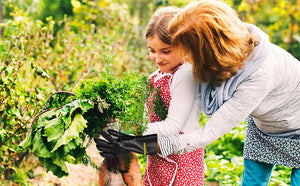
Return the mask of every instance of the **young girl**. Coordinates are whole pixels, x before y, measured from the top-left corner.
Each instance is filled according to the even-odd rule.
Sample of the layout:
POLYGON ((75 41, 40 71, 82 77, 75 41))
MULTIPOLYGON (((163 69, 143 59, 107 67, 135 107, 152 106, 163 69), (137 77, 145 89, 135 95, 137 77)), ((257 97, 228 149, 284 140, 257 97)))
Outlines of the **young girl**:
POLYGON ((103 157, 112 157, 124 154, 133 151, 137 153, 145 154, 149 155, 143 180, 145 186, 151 185, 156 186, 179 185, 185 185, 194 186, 204 185, 204 148, 199 148, 190 152, 179 155, 173 154, 163 157, 157 153, 157 138, 185 134, 199 129, 200 108, 199 85, 194 79, 191 66, 188 62, 185 62, 184 57, 180 56, 177 48, 171 45, 171 39, 168 34, 167 29, 169 21, 177 14, 179 9, 168 7, 157 10, 147 25, 146 36, 150 57, 157 65, 159 69, 150 75, 149 80, 154 91, 150 93, 150 95, 147 100, 147 105, 150 121, 148 127, 143 136, 136 137, 127 135, 114 131, 103 132, 102 135, 107 141, 100 139, 95 139, 97 147, 103 157), (167 109, 166 119, 163 115, 167 109), (161 97, 161 104, 157 103, 161 97), (155 111, 160 108, 159 112, 155 111))
MULTIPOLYGON (((166 8, 158 9, 152 17, 147 25, 146 34, 147 43, 151 60, 156 63, 159 69, 152 73, 149 78, 151 85, 155 90, 156 94, 151 92, 147 100, 147 107, 150 120, 145 135, 152 134, 157 134, 159 138, 171 135, 189 133, 198 129, 200 113, 199 85, 195 80, 192 73, 191 65, 187 62, 185 62, 183 57, 179 55, 177 48, 171 45, 171 39, 167 31, 168 23, 179 10, 175 8, 167 7, 166 8), (163 117, 162 112, 156 113, 154 107, 161 107, 165 106, 167 110, 167 118, 163 117), (157 93, 160 93, 160 97, 162 98, 163 104, 157 105, 157 93)), ((148 156, 146 168, 144 176, 144 185, 195 185, 199 186, 204 184, 204 149, 200 148, 190 152, 180 155, 171 154, 165 158, 158 154, 148 156)))

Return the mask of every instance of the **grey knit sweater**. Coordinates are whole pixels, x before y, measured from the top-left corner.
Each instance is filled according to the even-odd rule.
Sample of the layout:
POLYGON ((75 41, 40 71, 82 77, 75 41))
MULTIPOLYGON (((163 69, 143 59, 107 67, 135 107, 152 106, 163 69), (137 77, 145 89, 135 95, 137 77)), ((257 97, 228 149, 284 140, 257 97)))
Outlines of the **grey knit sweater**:
POLYGON ((245 119, 248 115, 252 116, 258 128, 263 132, 270 135, 281 136, 286 136, 292 134, 300 134, 300 62, 290 54, 281 48, 271 43, 267 47, 271 50, 263 62, 258 69, 247 78, 241 82, 231 98, 227 101, 215 112, 207 123, 197 131, 182 135, 176 135, 162 138, 158 140, 163 157, 173 153, 181 153, 193 150, 200 147, 205 147, 222 136, 245 119))

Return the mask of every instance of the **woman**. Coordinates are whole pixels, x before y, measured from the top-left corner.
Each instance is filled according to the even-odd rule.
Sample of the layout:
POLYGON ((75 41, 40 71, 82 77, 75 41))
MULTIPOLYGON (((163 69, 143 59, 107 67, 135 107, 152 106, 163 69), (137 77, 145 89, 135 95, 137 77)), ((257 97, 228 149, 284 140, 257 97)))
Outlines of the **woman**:
POLYGON ((269 42, 269 37, 256 26, 244 23, 239 18, 235 11, 225 3, 218 1, 200 1, 189 4, 169 23, 169 32, 172 38, 172 44, 180 46, 182 53, 187 54, 193 66, 194 77, 201 83, 201 102, 204 113, 211 118, 201 129, 194 133, 178 136, 168 137, 158 141, 163 155, 204 147, 220 137, 247 118, 247 128, 244 149, 244 169, 242 181, 242 185, 267 185, 274 165, 280 165, 292 167, 291 185, 300 185, 300 142, 299 138, 300 130, 300 62, 291 55, 279 47, 269 42))

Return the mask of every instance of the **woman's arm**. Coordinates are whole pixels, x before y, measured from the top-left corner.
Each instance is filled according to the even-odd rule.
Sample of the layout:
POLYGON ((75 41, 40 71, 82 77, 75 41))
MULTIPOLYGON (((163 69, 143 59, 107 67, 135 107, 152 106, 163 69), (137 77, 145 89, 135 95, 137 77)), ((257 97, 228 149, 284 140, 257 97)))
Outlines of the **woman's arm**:
POLYGON ((245 119, 249 115, 254 111, 263 100, 266 96, 273 88, 274 82, 274 75, 271 69, 267 69, 266 66, 262 65, 263 67, 259 69, 251 75, 240 84, 237 89, 233 95, 233 97, 226 102, 217 110, 206 124, 198 130, 192 133, 181 135, 176 135, 164 138, 159 140, 159 145, 163 155, 165 156, 172 153, 178 153, 190 151, 201 147, 205 147, 222 136, 245 119))

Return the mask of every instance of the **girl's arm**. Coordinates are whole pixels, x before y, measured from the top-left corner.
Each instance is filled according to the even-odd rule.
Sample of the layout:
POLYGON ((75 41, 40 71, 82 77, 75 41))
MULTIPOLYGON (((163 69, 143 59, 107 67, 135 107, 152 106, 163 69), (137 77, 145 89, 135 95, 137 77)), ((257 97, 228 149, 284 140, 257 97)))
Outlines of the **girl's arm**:
MULTIPOLYGON (((167 117, 164 121, 152 123, 147 124, 148 128, 144 133, 144 135, 151 134, 157 134, 159 138, 167 136, 174 135, 179 133, 186 122, 190 115, 199 115, 197 122, 197 124, 200 116, 200 111, 196 107, 200 105, 194 104, 194 100, 197 93, 198 95, 199 84, 195 80, 192 73, 190 64, 186 63, 181 66, 181 67, 175 74, 172 82, 171 89, 171 95, 172 99, 171 99, 167 117), (197 113, 191 113, 193 112, 199 112, 197 113)), ((189 124, 193 124, 191 121, 189 124)))

